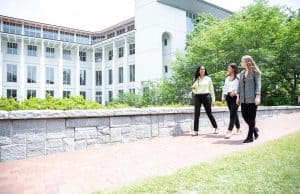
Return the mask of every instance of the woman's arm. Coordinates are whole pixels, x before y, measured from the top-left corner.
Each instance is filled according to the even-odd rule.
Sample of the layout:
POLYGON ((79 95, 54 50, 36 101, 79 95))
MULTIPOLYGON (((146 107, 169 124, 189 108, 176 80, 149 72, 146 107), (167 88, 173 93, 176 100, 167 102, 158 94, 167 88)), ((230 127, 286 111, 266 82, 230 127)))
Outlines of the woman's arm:
POLYGON ((215 94, 213 84, 211 79, 209 76, 209 89, 212 99, 212 103, 216 102, 215 101, 215 94))
POLYGON ((226 85, 228 82, 228 77, 226 77, 225 80, 222 91, 222 102, 226 101, 225 100, 225 98, 226 90, 225 92, 226 85))

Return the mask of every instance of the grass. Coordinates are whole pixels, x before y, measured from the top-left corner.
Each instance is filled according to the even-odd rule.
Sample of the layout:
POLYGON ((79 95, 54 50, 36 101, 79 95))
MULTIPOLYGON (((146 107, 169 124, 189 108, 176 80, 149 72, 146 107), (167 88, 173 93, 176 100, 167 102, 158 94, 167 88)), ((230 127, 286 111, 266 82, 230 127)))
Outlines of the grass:
POLYGON ((188 194, 195 193, 280 193, 300 193, 300 133, 297 133, 257 146, 249 150, 229 155, 213 161, 209 163, 203 163, 186 169, 180 170, 173 174, 168 176, 156 177, 150 178, 136 184, 120 188, 114 191, 107 191, 97 192, 97 194, 108 193, 184 193, 188 194))

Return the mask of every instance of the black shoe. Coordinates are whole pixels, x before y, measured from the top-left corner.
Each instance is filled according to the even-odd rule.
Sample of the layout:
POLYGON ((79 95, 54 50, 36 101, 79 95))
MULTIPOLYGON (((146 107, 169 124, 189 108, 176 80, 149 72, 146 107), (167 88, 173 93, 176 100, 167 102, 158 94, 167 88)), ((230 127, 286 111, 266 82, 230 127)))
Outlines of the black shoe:
POLYGON ((245 143, 250 143, 254 141, 253 138, 247 138, 242 142, 245 143))
POLYGON ((256 127, 255 126, 254 135, 255 140, 259 137, 258 133, 259 131, 260 130, 256 127))

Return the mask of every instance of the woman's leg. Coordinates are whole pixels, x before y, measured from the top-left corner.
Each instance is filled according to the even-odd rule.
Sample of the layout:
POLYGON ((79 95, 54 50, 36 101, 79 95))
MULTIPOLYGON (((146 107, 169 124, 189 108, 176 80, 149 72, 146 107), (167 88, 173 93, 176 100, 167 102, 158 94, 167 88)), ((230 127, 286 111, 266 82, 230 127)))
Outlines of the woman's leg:
POLYGON ((249 127, 247 138, 244 140, 244 144, 245 143, 253 142, 253 136, 255 128, 255 124, 256 112, 257 106, 253 103, 249 103, 251 104, 244 104, 244 109, 246 113, 247 111, 247 118, 248 122, 247 123, 249 127))
POLYGON ((226 132, 225 138, 227 139, 231 137, 233 128, 235 124, 238 126, 238 128, 237 126, 238 130, 240 127, 239 127, 239 123, 237 115, 238 104, 237 106, 236 101, 236 97, 232 97, 228 95, 227 94, 226 99, 230 113, 230 120, 227 133, 226 132), (237 124, 238 122, 238 125, 237 124))
POLYGON ((229 131, 232 131, 233 128, 235 123, 236 123, 236 106, 237 106, 235 101, 234 98, 228 95, 227 94, 226 99, 229 109, 230 113, 230 120, 228 128, 229 131))
POLYGON ((198 132, 199 128, 199 120, 200 114, 201 104, 200 97, 199 95, 195 95, 195 103, 194 118, 194 131, 197 132, 198 132))
POLYGON ((253 103, 247 105, 250 107, 248 107, 249 109, 248 108, 249 112, 249 131, 247 139, 248 138, 252 138, 253 140, 253 136, 255 132, 255 126, 256 114, 257 106, 253 103))
POLYGON ((203 100, 204 100, 203 102, 206 113, 211 123, 216 130, 218 127, 214 117, 213 117, 211 109, 211 104, 209 98, 208 100, 208 96, 209 95, 205 96, 203 100))

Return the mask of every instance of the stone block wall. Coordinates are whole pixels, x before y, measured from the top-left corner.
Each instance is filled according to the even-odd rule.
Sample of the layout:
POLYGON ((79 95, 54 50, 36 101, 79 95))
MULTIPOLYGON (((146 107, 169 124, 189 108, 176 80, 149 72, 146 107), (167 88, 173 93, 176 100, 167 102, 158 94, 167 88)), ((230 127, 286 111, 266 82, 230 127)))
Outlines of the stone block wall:
MULTIPOLYGON (((177 136, 191 131, 193 127, 193 107, 188 107, 184 108, 160 108, 138 109, 102 110, 79 110, 61 111, 51 110, 29 111, 14 111, 8 112, 4 111, 0 111, 0 162, 23 159, 29 157, 48 155, 57 153, 74 151, 99 147, 105 145, 119 143, 128 143, 142 139, 146 139, 164 136, 177 136)), ((283 106, 281 107, 259 107, 257 114, 257 119, 261 119, 275 115, 300 112, 300 107, 291 107, 283 106)), ((213 108, 213 113, 220 127, 227 127, 229 120, 229 112, 225 106, 220 108, 213 108)), ((212 127, 205 113, 202 110, 200 117, 199 125, 200 129, 207 129, 212 127)), ((241 114, 239 119, 243 121, 241 114)))

